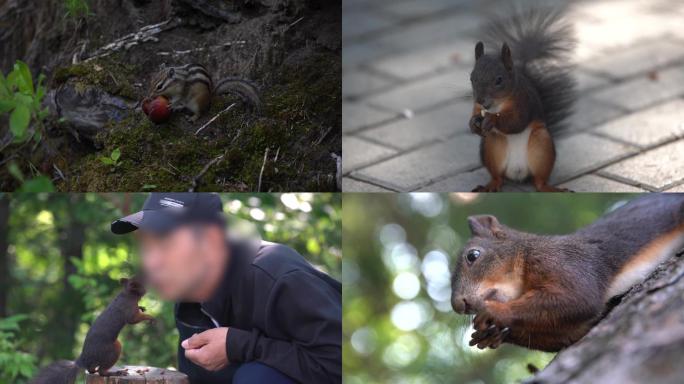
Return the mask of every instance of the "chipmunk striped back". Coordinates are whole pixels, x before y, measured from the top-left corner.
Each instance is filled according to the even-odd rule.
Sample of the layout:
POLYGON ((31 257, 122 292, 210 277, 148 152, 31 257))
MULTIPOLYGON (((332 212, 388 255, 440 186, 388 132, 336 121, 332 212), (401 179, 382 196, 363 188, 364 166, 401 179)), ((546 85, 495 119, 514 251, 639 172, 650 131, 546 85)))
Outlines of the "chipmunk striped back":
POLYGON ((213 89, 213 83, 211 77, 205 67, 200 64, 188 64, 183 66, 162 68, 153 79, 151 88, 149 94, 153 97, 159 95, 164 95, 183 94, 186 86, 196 83, 200 83, 205 84, 211 93, 213 89))

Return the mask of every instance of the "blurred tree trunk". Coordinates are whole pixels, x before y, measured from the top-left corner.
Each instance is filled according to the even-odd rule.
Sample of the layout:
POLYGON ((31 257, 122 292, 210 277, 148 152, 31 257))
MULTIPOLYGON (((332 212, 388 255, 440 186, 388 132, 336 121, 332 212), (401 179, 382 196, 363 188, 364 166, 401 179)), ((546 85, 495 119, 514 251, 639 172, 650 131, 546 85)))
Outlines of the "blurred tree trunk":
POLYGON ((637 383, 684 383, 684 365, 681 360, 684 353, 684 261, 679 256, 660 266, 644 283, 636 286, 623 297, 619 304, 583 338, 572 346, 560 352, 549 365, 528 382, 536 384, 557 383, 581 384, 586 383, 618 383, 622 384, 637 383))
POLYGON ((9 204, 10 195, 5 193, 0 195, 0 318, 7 316, 7 305, 10 283, 10 278, 9 267, 10 267, 8 251, 8 239, 9 204))
POLYGON ((79 211, 84 208, 84 194, 69 194, 67 200, 57 196, 62 204, 50 204, 54 209, 53 213, 55 217, 56 228, 58 236, 58 243, 63 265, 63 281, 62 308, 59 314, 60 333, 56 336, 61 344, 57 344, 68 350, 72 349, 75 334, 82 314, 85 309, 85 305, 80 293, 69 282, 69 277, 77 272, 77 268, 72 259, 83 260, 83 248, 85 241, 85 231, 87 224, 79 216, 79 211))

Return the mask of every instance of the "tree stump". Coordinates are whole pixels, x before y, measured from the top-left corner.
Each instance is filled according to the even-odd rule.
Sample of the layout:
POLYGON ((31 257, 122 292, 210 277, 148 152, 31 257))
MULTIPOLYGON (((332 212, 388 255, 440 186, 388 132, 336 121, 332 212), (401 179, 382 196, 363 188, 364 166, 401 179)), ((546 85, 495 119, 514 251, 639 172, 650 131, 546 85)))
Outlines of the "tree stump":
POLYGON ((103 377, 98 374, 92 374, 86 373, 86 384, 117 384, 134 383, 138 384, 142 383, 149 384, 189 384, 189 379, 185 374, 175 371, 161 368, 141 366, 122 366, 124 367, 115 366, 109 372, 120 372, 120 375, 103 377))

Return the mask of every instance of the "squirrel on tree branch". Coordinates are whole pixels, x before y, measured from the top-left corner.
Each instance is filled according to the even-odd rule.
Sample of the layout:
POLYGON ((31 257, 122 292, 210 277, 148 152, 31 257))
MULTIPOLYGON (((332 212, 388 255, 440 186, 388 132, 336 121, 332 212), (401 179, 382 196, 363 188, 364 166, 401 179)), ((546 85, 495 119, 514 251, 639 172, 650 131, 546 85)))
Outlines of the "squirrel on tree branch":
POLYGON ((644 280, 662 262, 684 247, 684 194, 652 194, 634 200, 600 218, 590 225, 568 235, 544 236, 517 231, 502 224, 493 215, 469 216, 468 221, 472 234, 456 263, 452 279, 452 307, 459 314, 475 314, 471 346, 496 348, 502 343, 510 343, 529 348, 552 352, 558 351, 572 344, 586 334, 605 312, 611 299, 623 295, 634 285, 644 280))

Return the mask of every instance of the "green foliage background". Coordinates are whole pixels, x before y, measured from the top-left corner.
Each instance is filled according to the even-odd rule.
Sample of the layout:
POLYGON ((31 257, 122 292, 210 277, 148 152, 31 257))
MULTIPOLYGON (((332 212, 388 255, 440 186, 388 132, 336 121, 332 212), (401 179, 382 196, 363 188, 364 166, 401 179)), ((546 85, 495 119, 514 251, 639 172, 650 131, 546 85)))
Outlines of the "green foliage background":
POLYGON ((469 235, 466 217, 475 214, 495 214, 502 223, 521 230, 547 234, 568 233, 590 223, 616 204, 634 196, 613 194, 450 194, 345 194, 343 216, 344 375, 346 384, 402 383, 512 383, 528 376, 527 363, 543 369, 554 354, 536 352, 507 344, 495 350, 482 351, 468 346, 470 318, 453 313, 450 306, 450 268, 469 235), (419 290, 412 290, 407 287, 412 280, 419 290))
MULTIPOLYGON (((25 383, 36 368, 58 359, 73 359, 77 356, 90 323, 119 290, 118 278, 132 274, 138 261, 137 252, 132 236, 114 236, 109 230, 109 223, 116 218, 140 209, 146 194, 1 194, 0 199, 9 199, 8 247, 6 259, 9 270, 9 281, 0 281, 0 287, 7 287, 7 316, 0 319, 0 383, 25 383), (83 235, 83 247, 77 247, 79 232, 83 235)), ((337 278, 341 279, 341 198, 339 194, 223 194, 224 209, 229 215, 229 231, 246 236, 259 236, 265 240, 284 243, 298 250, 313 264, 337 278)), ((120 363, 143 364, 164 367, 176 365, 177 334, 173 322, 173 303, 159 301, 151 292, 141 303, 157 320, 156 324, 126 327, 120 336, 124 349, 120 363)))

